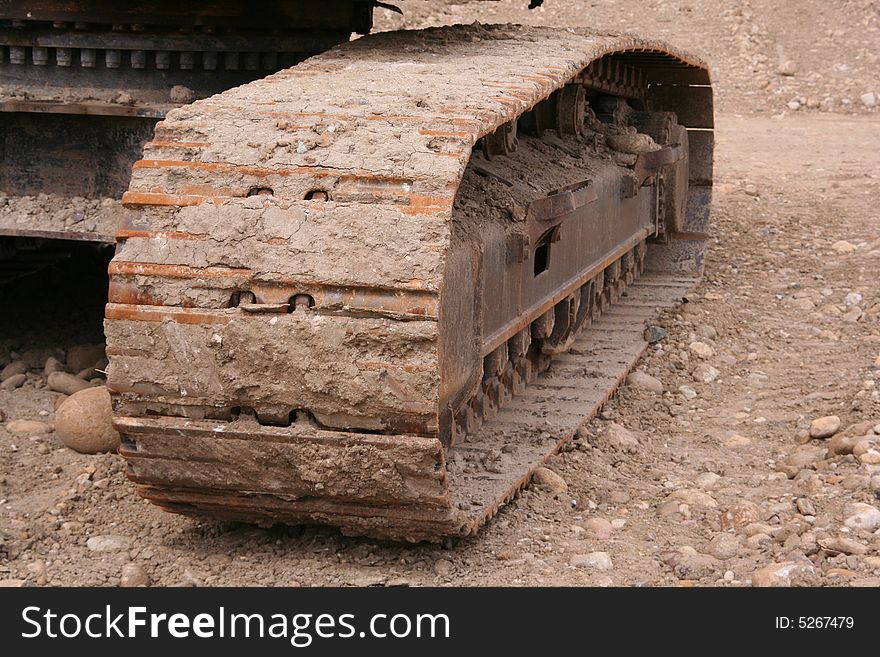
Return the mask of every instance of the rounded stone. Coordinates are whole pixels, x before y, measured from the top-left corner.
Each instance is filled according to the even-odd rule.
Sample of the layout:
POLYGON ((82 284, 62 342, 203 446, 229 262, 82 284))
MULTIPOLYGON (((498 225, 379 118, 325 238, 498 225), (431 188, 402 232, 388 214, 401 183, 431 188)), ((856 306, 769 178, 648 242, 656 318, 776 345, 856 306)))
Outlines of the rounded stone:
POLYGON ((689 346, 689 351, 696 356, 700 358, 710 358, 715 355, 714 349, 709 345, 701 341, 694 341, 689 346))
POLYGON ((193 102, 197 96, 193 90, 185 86, 180 85, 176 85, 170 89, 170 98, 173 103, 182 104, 188 104, 193 102))
POLYGON ((573 567, 585 568, 600 571, 610 571, 613 567, 613 563, 611 557, 605 552, 598 551, 585 554, 576 554, 571 556, 570 563, 573 567))
POLYGON ((711 383, 716 380, 720 373, 717 369, 712 366, 705 363, 703 363, 696 366, 693 371, 692 375, 695 381, 705 383, 711 383))
POLYGON ((731 559, 737 555, 741 546, 741 541, 739 537, 733 534, 727 533, 720 533, 713 538, 708 547, 708 551, 711 556, 724 561, 731 559))
POLYGON ((583 527, 586 531, 587 537, 602 540, 606 540, 610 538, 613 531, 613 526, 609 521, 603 518, 595 517, 584 521, 583 527))
POLYGON ((28 370, 27 366, 24 362, 19 360, 20 361, 14 361, 5 366, 0 372, 0 381, 4 381, 10 378, 10 377, 22 374, 26 374, 28 370))
POLYGON ((16 374, 9 377, 0 383, 0 389, 7 390, 13 390, 22 387, 27 379, 27 374, 16 374))
POLYGON ((90 387, 73 394, 64 401, 56 411, 55 426, 58 436, 66 446, 80 453, 92 454, 117 450, 121 439, 112 424, 112 411, 110 395, 106 387, 90 387))
POLYGON ((812 420, 810 427, 810 436, 817 439, 828 438, 835 434, 839 429, 841 425, 841 419, 837 416, 825 416, 812 420))
POLYGON ((664 390, 664 384, 658 379, 641 371, 637 371, 629 374, 626 379, 628 385, 650 392, 661 395, 664 390))
POLYGON ((123 566, 121 576, 120 585, 123 587, 137 587, 150 585, 150 579, 143 567, 138 564, 132 563, 128 563, 123 566))
POLYGON ((853 530, 859 530, 872 533, 880 529, 880 510, 869 504, 859 502, 847 506, 844 511, 846 516, 844 523, 847 527, 853 530))
POLYGON ((687 504, 694 507, 709 508, 713 508, 717 507, 717 502, 712 496, 702 491, 694 489, 680 489, 671 493, 667 499, 687 504))
POLYGON ((720 518, 720 525, 722 529, 742 529, 753 523, 760 522, 760 513, 758 507, 754 503, 743 500, 726 509, 722 514, 720 518))
POLYGON ((63 372, 65 368, 63 364, 56 358, 50 355, 45 361, 43 369, 44 375, 48 377, 50 375, 55 372, 63 372))
POLYGON ((546 489, 555 494, 565 492, 568 487, 564 479, 554 471, 542 466, 536 469, 533 476, 533 481, 536 486, 546 489))
POLYGON ((85 389, 91 387, 89 383, 71 374, 63 372, 53 372, 48 377, 48 386, 51 390, 65 394, 70 395, 85 389))

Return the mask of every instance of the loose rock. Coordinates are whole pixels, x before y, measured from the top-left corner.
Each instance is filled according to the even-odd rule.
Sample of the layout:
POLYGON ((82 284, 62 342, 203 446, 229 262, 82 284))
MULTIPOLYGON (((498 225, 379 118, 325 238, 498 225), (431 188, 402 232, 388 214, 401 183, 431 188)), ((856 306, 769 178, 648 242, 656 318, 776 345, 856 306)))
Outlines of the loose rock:
POLYGON ((48 376, 48 386, 51 390, 65 394, 70 395, 87 388, 91 387, 88 382, 76 377, 75 375, 63 372, 54 372, 48 376))
POLYGON ((846 435, 845 433, 838 433, 831 438, 828 443, 828 451, 827 455, 830 457, 835 456, 851 454, 854 448, 863 438, 863 436, 846 435))
POLYGON ((708 555, 696 553, 685 553, 678 559, 673 568, 674 574, 680 579, 692 579, 696 580, 708 577, 719 571, 722 567, 720 562, 715 557, 708 555))
POLYGON ((662 394, 664 387, 663 383, 658 379, 643 372, 636 371, 629 374, 626 379, 627 384, 640 389, 657 394, 662 394))
POLYGON ((717 330, 712 326, 704 324, 699 326, 695 329, 695 333, 699 336, 705 339, 713 341, 717 340, 718 336, 717 330))
POLYGON ((844 512, 847 516, 844 522, 845 526, 855 530, 860 530, 868 532, 874 532, 880 528, 880 510, 869 504, 863 503, 854 503, 846 507, 844 512))
POLYGON ((810 436, 817 439, 828 438, 835 434, 839 429, 841 425, 841 419, 837 416, 825 416, 812 420, 810 427, 810 436))
POLYGON ((590 518, 583 523, 583 527, 586 531, 587 537, 605 541, 611 537, 613 530, 612 524, 607 520, 603 518, 590 518))
POLYGON ((636 436, 626 428, 619 424, 610 422, 601 436, 603 444, 616 451, 628 453, 635 453, 639 447, 639 442, 636 436))
POLYGON ((799 445, 784 461, 785 464, 799 470, 808 467, 813 466, 818 461, 824 459, 827 453, 827 449, 821 447, 810 445, 799 445))
POLYGON ((637 155, 643 153, 657 151, 661 147, 648 135, 640 133, 632 134, 609 135, 607 138, 607 144, 613 149, 620 152, 637 155))
POLYGON ((101 552, 121 550, 128 549, 131 545, 131 540, 125 537, 112 535, 99 535, 91 537, 87 541, 87 546, 90 551, 101 552))
POLYGON ((689 346, 689 351, 698 357, 706 359, 710 358, 715 355, 714 349, 706 343, 699 341, 694 341, 689 346))
POLYGON ((0 389, 5 390, 11 390, 19 388, 27 381, 27 374, 17 374, 7 378, 0 383, 0 389))
POLYGON ((805 516, 816 516, 816 510, 811 500, 807 498, 798 498, 796 501, 796 506, 799 513, 805 516))
POLYGON ((705 363, 698 364, 693 371, 692 375, 695 381, 706 383, 711 383, 716 380, 720 373, 715 367, 705 363))
POLYGON ((723 441, 724 446, 732 448, 745 446, 751 444, 752 440, 744 436, 737 434, 733 435, 723 441))
POLYGON ((709 508, 713 508, 717 507, 717 502, 712 496, 702 491, 694 489, 680 489, 672 493, 667 499, 673 500, 687 504, 691 506, 709 508))
POLYGON ((11 434, 20 435, 43 434, 51 432, 51 426, 44 422, 23 419, 21 420, 15 420, 8 422, 5 426, 6 430, 11 434))
POLYGON ((92 454, 116 450, 120 443, 119 435, 112 426, 112 410, 109 392, 104 386, 87 388, 66 398, 56 411, 55 424, 57 434, 66 446, 81 453, 92 454))
POLYGON ((694 484, 702 489, 713 489, 722 478, 717 474, 712 472, 705 472, 694 478, 694 484))
POLYGON ((737 555, 741 546, 741 541, 739 537, 733 534, 724 532, 717 535, 713 538, 708 547, 708 552, 714 557, 721 560, 729 560, 737 555))
POLYGON ((64 365, 60 361, 54 357, 51 356, 46 359, 43 369, 44 375, 48 377, 50 375, 55 372, 61 372, 65 371, 64 365))
POLYGON ((28 370, 27 366, 24 362, 19 360, 20 361, 14 361, 5 366, 0 372, 0 381, 5 381, 13 376, 26 374, 28 370))
POLYGON ((831 246, 831 249, 840 254, 850 253, 856 250, 856 246, 845 240, 835 241, 831 246))
POLYGON ((744 528, 753 523, 757 523, 761 519, 758 507, 754 503, 743 500, 726 509, 721 515, 720 520, 720 525, 722 529, 739 529, 744 528))
POLYGON ((692 400, 696 398, 698 394, 694 389, 685 385, 683 385, 678 388, 679 391, 686 400, 692 400))
POLYGON ((815 577, 815 569, 809 562, 799 561, 790 561, 770 565, 755 571, 752 577, 752 587, 788 587, 795 585, 812 583, 815 577))
POLYGON ((568 487, 564 479, 558 474, 552 470, 546 467, 540 467, 536 469, 532 480, 534 484, 554 494, 558 494, 567 491, 568 487))
POLYGON ((865 555, 870 551, 868 547, 852 539, 840 537, 829 538, 818 541, 819 546, 828 551, 833 553, 851 555, 849 554, 860 555, 865 555))
POLYGON ((138 564, 128 563, 123 566, 120 584, 123 587, 130 587, 149 586, 151 580, 143 567, 138 564))
POLYGON ((454 568, 453 563, 445 559, 439 559, 434 562, 433 571, 439 576, 448 576, 453 572, 454 568))
POLYGON ((779 75, 790 77, 795 75, 797 71, 797 67, 796 63, 792 60, 787 59, 780 62, 776 70, 779 75))
POLYGON ((176 104, 188 104, 196 100, 196 93, 191 89, 182 85, 176 85, 171 88, 169 96, 172 102, 176 104))
POLYGON ((577 554, 572 556, 570 560, 570 564, 575 567, 584 568, 600 571, 610 571, 613 567, 613 563, 611 557, 605 552, 592 552, 585 554, 577 554))
POLYGON ((654 344, 660 342, 668 336, 668 332, 665 328, 658 326, 653 325, 646 327, 643 336, 645 341, 650 344, 654 344))

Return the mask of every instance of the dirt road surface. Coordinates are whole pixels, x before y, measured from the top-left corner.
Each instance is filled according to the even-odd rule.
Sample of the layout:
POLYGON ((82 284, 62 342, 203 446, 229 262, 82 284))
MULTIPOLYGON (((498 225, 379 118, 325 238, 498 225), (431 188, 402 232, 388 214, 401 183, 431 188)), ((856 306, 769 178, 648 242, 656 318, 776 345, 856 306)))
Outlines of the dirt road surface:
MULTIPOLYGON (((0 391, 0 584, 10 585, 519 585, 880 585, 880 281, 880 120, 859 96, 880 89, 876 73, 878 21, 875 3, 767 2, 647 2, 589 3, 552 2, 540 13, 526 13, 521 2, 505 1, 488 5, 405 2, 406 26, 474 19, 582 24, 644 32, 686 47, 715 64, 719 106, 713 237, 704 281, 684 305, 656 322, 668 331, 637 367, 646 377, 624 386, 597 419, 583 428, 573 446, 549 465, 566 483, 528 489, 475 538, 436 545, 403 546, 345 537, 327 528, 260 528, 187 519, 165 513, 136 498, 117 455, 83 456, 64 448, 52 430, 55 399, 35 365, 22 387, 0 391), (778 74, 780 47, 795 75, 778 74), (767 58, 757 72, 743 65, 760 55, 767 58), (11 431, 16 420, 33 420, 29 431, 11 431), (806 99, 795 111, 787 105, 798 96, 806 99), (801 31, 791 30, 796 4, 801 31)), ((100 339, 101 294, 87 284, 87 262, 4 292, 0 331, 0 367, 18 356, 39 364, 56 350, 100 339), (60 291, 39 304, 37 289, 60 291)), ((381 27, 399 26, 399 17, 380 16, 381 27)))

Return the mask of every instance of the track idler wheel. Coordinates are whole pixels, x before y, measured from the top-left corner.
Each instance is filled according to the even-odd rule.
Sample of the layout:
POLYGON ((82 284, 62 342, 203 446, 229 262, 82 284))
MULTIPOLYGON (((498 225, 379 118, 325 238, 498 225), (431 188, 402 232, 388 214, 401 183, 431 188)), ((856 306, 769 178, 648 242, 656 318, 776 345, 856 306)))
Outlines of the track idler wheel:
POLYGON ((489 160, 496 156, 509 155, 515 152, 517 145, 517 121, 511 121, 498 127, 494 132, 483 137, 481 140, 482 151, 485 157, 489 160))
POLYGON ((581 85, 568 85, 557 91, 556 114, 556 129, 560 137, 567 136, 574 136, 580 138, 583 134, 586 109, 587 105, 585 88, 581 85))
POLYGON ((583 134, 587 108, 586 90, 581 84, 571 84, 560 89, 521 116, 519 120, 521 129, 528 133, 540 138, 546 130, 555 130, 560 137, 573 136, 580 138, 583 134))

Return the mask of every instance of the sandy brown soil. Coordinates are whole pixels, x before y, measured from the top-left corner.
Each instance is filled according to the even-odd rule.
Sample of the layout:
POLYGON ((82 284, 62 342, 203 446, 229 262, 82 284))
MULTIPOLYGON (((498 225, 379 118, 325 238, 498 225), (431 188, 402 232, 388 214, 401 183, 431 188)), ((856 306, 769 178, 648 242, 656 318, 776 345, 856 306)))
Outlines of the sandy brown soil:
POLYGON ((482 22, 509 22, 558 26, 582 26, 633 33, 670 42, 712 63, 720 111, 727 113, 776 113, 798 111, 876 112, 864 106, 859 97, 868 92, 880 93, 877 70, 880 59, 880 8, 874 0, 825 1, 721 0, 714 2, 695 0, 546 0, 543 6, 531 11, 523 0, 501 0, 497 2, 398 0, 403 15, 381 9, 377 11, 377 29, 416 28, 434 24, 482 22), (787 106, 791 101, 799 102, 796 111, 787 106))
MULTIPOLYGON (((880 466, 850 454, 829 456, 825 439, 808 439, 812 419, 838 415, 842 429, 863 422, 854 434, 870 436, 880 421, 880 288, 876 274, 880 259, 878 120, 874 109, 863 116, 787 110, 788 95, 751 87, 738 58, 728 13, 748 4, 721 1, 702 10, 702 3, 649 3, 658 19, 638 13, 635 2, 593 3, 596 27, 620 28, 618 16, 630 16, 629 29, 648 28, 714 62, 720 102, 713 236, 704 282, 680 310, 657 321, 670 332, 638 367, 664 384, 662 394, 626 385, 598 419, 584 428, 574 446, 550 464, 567 483, 567 490, 533 487, 508 507, 476 538, 438 546, 402 546, 344 537, 326 528, 263 529, 187 519, 166 514, 135 497, 117 456, 80 456, 64 448, 52 431, 13 436, 7 429, 10 420, 28 419, 51 423, 54 397, 35 371, 18 390, 0 390, 0 408, 8 418, 0 428, 0 580, 27 585, 113 585, 148 581, 155 585, 433 585, 740 585, 775 583, 880 586, 880 466), (718 371, 713 382, 695 380, 709 365, 718 371)), ((854 99, 878 83, 866 58, 877 39, 876 6, 868 2, 837 3, 839 16, 808 23, 797 36, 790 28, 795 3, 751 3, 752 20, 779 39, 801 73, 770 78, 787 86, 818 73, 822 91, 854 99), (844 84, 832 75, 835 60, 852 63, 844 84), (833 42, 833 59, 810 52, 833 42), (847 31, 845 37, 825 34, 832 23, 847 31)), ((95 299, 82 289, 75 297, 62 276, 50 281, 64 296, 39 306, 27 287, 5 292, 3 307, 21 309, 0 317, 0 366, 9 360, 9 350, 63 347, 95 339, 95 299)), ((541 14, 526 14, 519 3, 505 0, 485 8, 432 2, 433 14, 409 14, 408 22, 473 18, 546 22, 575 15, 586 3, 553 3, 541 14)), ((769 36, 762 48, 775 57, 775 46, 769 36)), ((819 14, 830 5, 814 2, 819 14)))

